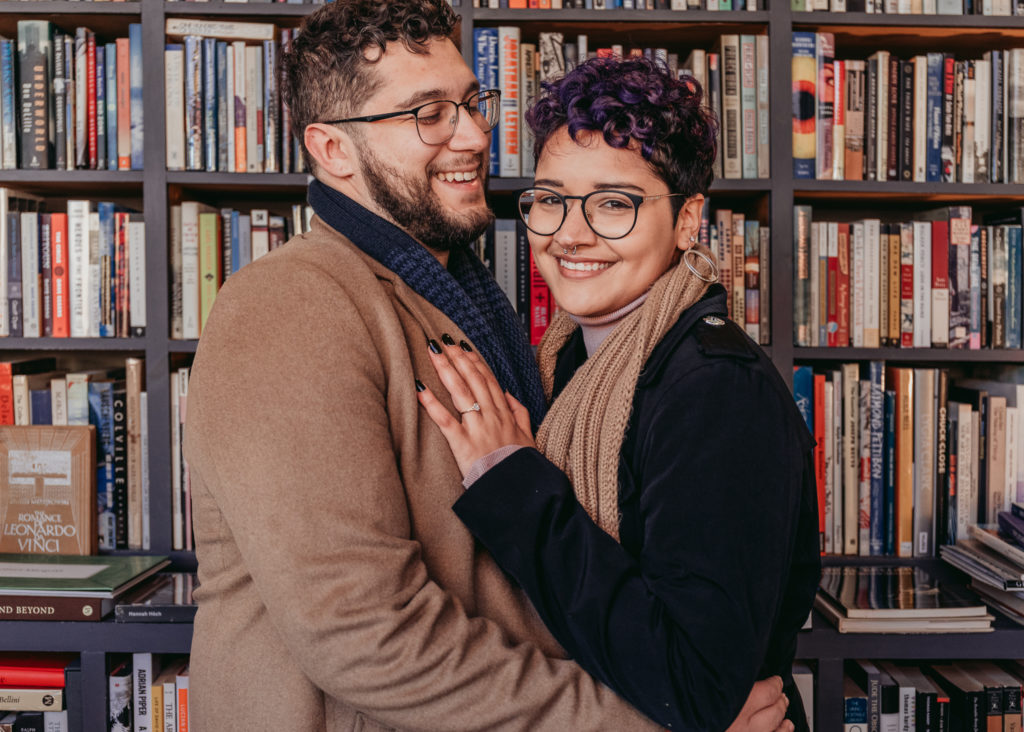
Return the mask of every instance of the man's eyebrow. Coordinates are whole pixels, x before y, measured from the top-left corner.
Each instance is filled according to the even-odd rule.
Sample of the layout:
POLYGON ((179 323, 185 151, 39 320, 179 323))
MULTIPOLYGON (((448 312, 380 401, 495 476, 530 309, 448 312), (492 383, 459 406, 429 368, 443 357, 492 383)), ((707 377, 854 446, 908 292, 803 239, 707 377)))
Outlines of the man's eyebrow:
MULTIPOLYGON (((423 90, 416 92, 411 96, 398 103, 397 107, 404 109, 412 108, 427 102, 440 100, 446 98, 446 91, 435 87, 435 89, 423 90)), ((467 87, 465 92, 462 97, 464 99, 479 90, 480 86, 478 80, 474 79, 467 87)))

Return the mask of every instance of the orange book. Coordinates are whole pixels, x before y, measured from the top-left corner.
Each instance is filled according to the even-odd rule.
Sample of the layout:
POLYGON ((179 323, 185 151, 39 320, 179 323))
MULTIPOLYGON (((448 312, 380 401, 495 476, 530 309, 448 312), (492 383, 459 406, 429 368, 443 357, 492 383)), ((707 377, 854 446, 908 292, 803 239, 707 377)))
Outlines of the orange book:
POLYGON ((117 142, 118 170, 129 170, 131 166, 131 134, 130 111, 130 47, 128 38, 116 38, 116 77, 117 99, 117 142))
POLYGON ((234 118, 233 122, 235 155, 235 172, 243 173, 247 171, 246 100, 245 90, 246 86, 245 45, 244 41, 235 41, 232 45, 234 56, 234 118))
POLYGON ((66 213, 53 213, 51 217, 52 307, 52 337, 70 337, 68 250, 68 218, 66 213))
POLYGON ((913 393, 914 385, 912 368, 888 368, 886 376, 886 386, 894 391, 896 400, 895 411, 895 522, 895 544, 898 557, 913 557, 914 435, 914 406, 913 393))

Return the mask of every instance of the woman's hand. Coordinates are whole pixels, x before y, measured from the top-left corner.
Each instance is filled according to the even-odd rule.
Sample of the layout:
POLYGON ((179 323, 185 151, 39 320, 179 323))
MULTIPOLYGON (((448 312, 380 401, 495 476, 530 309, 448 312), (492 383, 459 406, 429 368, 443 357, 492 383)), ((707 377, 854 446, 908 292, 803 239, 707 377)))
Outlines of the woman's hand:
POLYGON ((465 476, 475 462, 499 448, 509 445, 534 446, 528 410, 503 390, 484 361, 464 341, 458 345, 447 333, 442 336, 443 348, 431 338, 428 343, 432 361, 442 383, 448 390, 459 413, 454 415, 421 383, 417 381, 418 398, 430 417, 438 426, 449 443, 461 473, 465 476))

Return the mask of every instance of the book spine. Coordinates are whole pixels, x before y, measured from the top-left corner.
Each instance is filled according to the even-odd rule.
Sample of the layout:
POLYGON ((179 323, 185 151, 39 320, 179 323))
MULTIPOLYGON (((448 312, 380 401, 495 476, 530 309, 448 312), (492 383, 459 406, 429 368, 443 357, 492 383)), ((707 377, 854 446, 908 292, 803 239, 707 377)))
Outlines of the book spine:
POLYGON ((246 103, 246 149, 247 172, 258 173, 263 171, 264 157, 264 141, 261 133, 263 121, 262 64, 262 48, 258 46, 245 46, 246 61, 245 65, 246 81, 245 89, 246 103))
POLYGON ((8 233, 7 274, 7 295, 9 334, 13 337, 21 337, 23 333, 23 298, 21 240, 21 222, 20 215, 16 212, 9 212, 7 221, 8 233))
POLYGON ((116 335, 114 330, 113 297, 113 284, 115 273, 115 266, 114 217, 113 204, 109 202, 102 202, 97 205, 99 221, 99 239, 98 243, 99 261, 99 277, 98 286, 92 294, 92 298, 98 298, 96 303, 99 314, 99 337, 112 337, 116 335))
POLYGON ((14 169, 19 167, 17 143, 20 126, 17 113, 15 43, 8 39, 0 39, 0 169, 14 169))
POLYGON ((729 179, 738 179, 743 177, 743 161, 742 138, 743 131, 741 79, 740 36, 735 34, 721 35, 722 87, 722 113, 720 134, 723 139, 723 177, 729 179))
POLYGON ((152 705, 153 661, 153 653, 137 652, 132 654, 132 716, 134 725, 133 732, 152 732, 154 711, 152 705))
MULTIPOLYGON (((757 167, 756 173, 758 178, 770 178, 770 144, 769 57, 769 37, 763 33, 755 37, 757 89, 756 97, 757 115, 756 157, 757 167)), ((767 279, 767 269, 764 272, 767 279)), ((706 88, 706 83, 702 85, 706 88)), ((701 71, 703 76, 703 67, 701 71)))
POLYGON ((816 156, 817 80, 817 66, 815 57, 816 41, 814 33, 799 31, 793 33, 792 44, 792 68, 793 98, 792 103, 793 125, 793 174, 795 178, 814 178, 816 171, 815 162, 816 156))
POLYGON ((106 47, 102 44, 97 44, 95 48, 96 83, 96 169, 107 169, 106 115, 106 47))
POLYGON ((18 80, 20 87, 20 128, 21 154, 20 167, 28 169, 43 169, 51 167, 51 159, 48 132, 50 126, 48 96, 51 84, 48 71, 51 66, 50 54, 52 29, 49 21, 33 21, 23 20, 17 22, 18 36, 18 80))
POLYGON ((264 148, 264 172, 280 172, 280 159, 278 153, 278 135, 280 124, 280 98, 278 90, 276 70, 277 66, 277 44, 273 41, 263 41, 264 83, 264 122, 263 126, 264 148))
POLYGON ((757 117, 757 84, 756 61, 756 43, 754 35, 739 35, 740 116, 741 126, 741 169, 743 178, 758 178, 757 137, 758 124, 757 117))
POLYGON ((232 44, 234 55, 233 67, 234 71, 234 124, 235 172, 246 172, 248 168, 248 157, 247 122, 248 114, 246 96, 246 82, 247 78, 246 65, 247 61, 244 42, 235 40, 232 44))
POLYGON ((499 175, 503 177, 518 177, 520 173, 519 126, 519 109, 520 105, 519 90, 520 30, 518 26, 500 26, 498 30, 499 50, 499 88, 501 92, 500 115, 500 159, 499 175))
POLYGON ((904 181, 913 180, 914 166, 914 147, 915 131, 914 127, 915 97, 915 64, 913 60, 899 60, 899 109, 897 133, 897 179, 904 181))
POLYGON ((913 231, 913 264, 914 268, 913 291, 913 346, 921 348, 931 347, 931 284, 932 278, 931 255, 932 248, 931 221, 916 221, 912 223, 913 231))
POLYGON ((957 173, 954 155, 955 101, 955 60, 951 54, 944 54, 942 65, 942 88, 943 92, 942 111, 942 132, 940 156, 941 163, 941 182, 957 182, 957 173))
POLYGON ((837 257, 836 300, 837 323, 836 344, 840 347, 846 347, 850 346, 851 304, 851 259, 850 224, 841 222, 837 227, 837 257))
POLYGON ((183 339, 198 339, 200 332, 200 294, 199 271, 199 204, 192 202, 183 202, 181 206, 181 246, 183 339))
POLYGON ((138 23, 130 23, 129 27, 130 105, 130 170, 142 170, 144 165, 144 151, 143 88, 143 69, 142 26, 138 23))
MULTIPOLYGON (((184 39, 184 92, 185 114, 185 157, 187 170, 201 170, 205 169, 203 138, 203 130, 202 61, 202 43, 200 38, 189 36, 184 39)), ((130 167, 130 127, 129 125, 128 152, 128 163, 130 167)))
POLYGON ((52 337, 53 333, 52 255, 51 251, 52 241, 52 214, 41 214, 39 218, 39 250, 38 248, 41 310, 40 332, 43 337, 52 337))
POLYGON ((834 57, 835 53, 834 37, 832 33, 820 32, 816 34, 815 54, 817 86, 816 93, 817 99, 816 138, 816 179, 831 179, 833 175, 833 128, 835 113, 834 57))
POLYGON ((222 239, 220 213, 204 212, 199 214, 199 328, 201 333, 206 323, 221 283, 221 265, 222 261, 221 246, 222 239))
MULTIPOLYGON (((65 75, 65 47, 63 35, 56 35, 54 41, 53 89, 54 107, 54 161, 56 169, 62 170, 67 169, 67 142, 68 138, 67 99, 67 87, 68 80, 65 75)), ((4 134, 0 132, 0 139, 4 139, 4 134)), ((0 162, 5 158, 0 154, 0 162)))
POLYGON ((845 179, 845 150, 847 117, 846 110, 846 100, 847 96, 846 85, 847 81, 846 66, 846 60, 833 60, 834 75, 834 116, 832 150, 832 179, 839 180, 845 179))
POLYGON ((882 111, 878 103, 881 84, 881 62, 880 58, 883 52, 878 52, 868 58, 865 82, 865 133, 864 156, 864 180, 878 180, 878 132, 879 116, 882 111))
POLYGON ((21 247, 21 271, 16 275, 21 277, 22 287, 22 336, 38 338, 41 334, 40 321, 41 311, 39 271, 38 214, 34 212, 21 212, 21 247))
POLYGON ((900 227, 900 290, 900 345, 905 348, 913 347, 914 324, 914 240, 912 223, 902 223, 900 227))
POLYGON ((884 154, 885 168, 885 180, 892 181, 900 180, 899 170, 901 119, 902 100, 901 87, 901 61, 895 55, 890 55, 888 61, 887 94, 884 99, 880 97, 880 104, 887 104, 886 121, 886 147, 879 152, 884 154))
POLYGON ((144 360, 134 357, 128 357, 125 363, 126 378, 124 407, 125 411, 126 443, 125 447, 127 476, 128 538, 128 548, 134 550, 143 550, 143 507, 142 490, 143 482, 140 407, 143 378, 144 360))
POLYGON ((105 50, 105 83, 106 91, 105 95, 106 107, 105 112, 106 128, 105 132, 106 144, 106 161, 108 170, 117 170, 119 166, 117 144, 118 103, 117 84, 117 47, 116 42, 106 43, 105 50))
POLYGON ((87 159, 85 167, 96 170, 98 163, 97 96, 96 42, 94 33, 87 30, 85 38, 86 70, 86 111, 87 159))
POLYGON ((811 207, 807 205, 796 205, 794 209, 794 259, 793 288, 794 346, 810 346, 810 310, 811 306, 810 291, 810 245, 811 207))
POLYGON ((118 170, 129 170, 132 166, 131 113, 131 51, 129 38, 118 38, 115 42, 116 46, 117 102, 117 144, 118 170))
POLYGON ((218 168, 218 138, 217 99, 216 38, 202 38, 202 120, 203 158, 206 172, 216 172, 218 168))
POLYGON ((216 106, 216 132, 217 146, 216 171, 228 171, 232 170, 228 163, 228 142, 233 136, 233 119, 229 117, 228 108, 229 104, 228 81, 228 44, 224 41, 217 41, 215 45, 215 66, 216 88, 215 100, 216 106))
POLYGON ((852 61, 846 61, 846 80, 845 85, 846 95, 844 103, 845 118, 844 177, 847 180, 862 180, 865 176, 865 106, 866 102, 865 93, 866 74, 864 61, 852 61))

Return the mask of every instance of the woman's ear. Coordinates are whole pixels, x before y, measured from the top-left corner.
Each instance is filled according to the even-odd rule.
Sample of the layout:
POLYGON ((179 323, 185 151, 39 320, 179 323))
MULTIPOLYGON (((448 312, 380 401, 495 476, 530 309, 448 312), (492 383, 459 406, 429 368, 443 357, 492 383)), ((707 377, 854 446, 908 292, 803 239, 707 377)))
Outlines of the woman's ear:
POLYGON ((674 230, 674 235, 676 239, 676 246, 681 252, 689 249, 693 244, 691 237, 697 238, 700 228, 704 198, 703 194, 695 194, 686 201, 678 213, 674 230))

